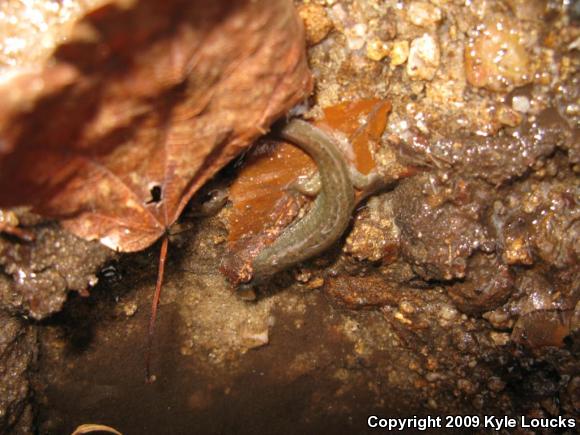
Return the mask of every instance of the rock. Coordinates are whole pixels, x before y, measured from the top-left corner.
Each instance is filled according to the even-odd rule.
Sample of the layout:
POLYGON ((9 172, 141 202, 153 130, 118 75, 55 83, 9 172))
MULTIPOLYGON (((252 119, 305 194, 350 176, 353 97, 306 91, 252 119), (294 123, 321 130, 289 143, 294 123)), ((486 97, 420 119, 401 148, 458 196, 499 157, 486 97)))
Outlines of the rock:
POLYGON ((322 41, 329 33, 333 28, 332 22, 327 15, 325 8, 319 5, 310 3, 301 5, 298 9, 299 16, 302 18, 304 24, 306 35, 306 40, 308 45, 314 45, 322 41))
POLYGON ((86 293, 97 279, 95 275, 103 264, 115 253, 96 242, 86 242, 74 236, 55 225, 44 225, 37 230, 34 242, 22 243, 0 238, 0 264, 4 269, 4 273, 13 278, 10 280, 2 276, 0 280, 0 306, 12 312, 24 312, 35 319, 41 319, 60 310, 70 290, 74 290, 80 293, 86 293))
POLYGON ((366 41, 367 31, 367 25, 359 23, 345 29, 345 34, 347 38, 347 45, 349 49, 353 51, 361 49, 364 45, 366 41))
POLYGON ((478 29, 477 36, 465 47, 465 67, 467 80, 472 86, 485 88, 492 91, 507 91, 530 82, 532 77, 532 70, 529 55, 523 43, 524 35, 510 23, 503 21, 486 23, 481 30, 478 29))
POLYGON ((30 402, 31 396, 31 391, 29 383, 29 372, 36 360, 37 352, 36 333, 33 328, 8 315, 4 312, 0 312, 0 323, 2 327, 0 333, 0 433, 6 433, 21 434, 32 433, 32 411, 30 402))
POLYGON ((377 38, 374 38, 367 42, 367 48, 366 46, 367 53, 367 57, 372 60, 376 61, 380 61, 390 53, 389 49, 387 44, 383 41, 377 38))
POLYGON ((407 60, 409 56, 409 42, 405 40, 399 40, 395 41, 391 50, 391 66, 398 66, 404 64, 407 60))
POLYGON ((415 25, 421 27, 427 27, 432 26, 441 21, 442 17, 441 9, 429 3, 420 1, 415 1, 410 4, 407 12, 409 20, 415 25))
POLYGON ((418 38, 414 39, 411 43, 407 65, 407 73, 412 79, 429 81, 433 79, 440 63, 440 51, 439 46, 434 37, 428 34, 425 34, 418 38))
POLYGON ((530 109, 530 102, 528 97, 524 96, 514 96, 512 100, 512 105, 513 109, 519 112, 523 113, 527 113, 530 109))

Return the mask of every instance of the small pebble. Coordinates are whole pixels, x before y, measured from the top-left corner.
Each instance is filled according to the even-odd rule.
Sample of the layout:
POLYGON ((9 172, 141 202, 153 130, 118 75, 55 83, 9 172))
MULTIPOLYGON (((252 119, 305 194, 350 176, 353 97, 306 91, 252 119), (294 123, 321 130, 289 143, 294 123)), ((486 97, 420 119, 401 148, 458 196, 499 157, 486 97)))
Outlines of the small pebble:
POLYGON ((510 339, 510 335, 506 333, 490 332, 490 337, 496 346, 503 346, 509 343, 510 339))
POLYGON ((524 34, 513 27, 512 23, 499 21, 486 24, 478 33, 476 37, 466 46, 464 58, 464 62, 467 81, 473 86, 485 88, 494 91, 506 91, 530 82, 532 76, 530 58, 523 44, 524 34))
POLYGON ((527 96, 514 96, 512 100, 512 108, 517 111, 521 113, 525 113, 529 112, 530 108, 530 102, 527 96))
POLYGON ((254 334, 250 336, 245 337, 244 336, 245 342, 249 347, 254 348, 260 347, 266 345, 269 341, 268 332, 266 331, 267 332, 256 334, 254 334))
POLYGON ((396 312, 394 316, 394 317, 402 323, 407 324, 412 324, 412 321, 408 319, 400 312, 396 312))
POLYGON ((132 317, 137 311, 138 307, 136 303, 134 302, 129 302, 123 306, 123 313, 128 317, 132 317))
POLYGON ((307 288, 312 290, 320 288, 324 285, 324 280, 322 277, 318 277, 309 281, 306 285, 307 288))
POLYGON ((302 269, 297 272, 294 275, 295 280, 301 283, 306 283, 310 280, 312 276, 311 272, 307 270, 302 269))
POLYGON ((389 53, 389 49, 387 44, 379 39, 376 38, 369 41, 366 48, 367 52, 366 54, 368 58, 375 61, 379 61, 386 57, 389 53))
POLYGON ((434 77, 440 63, 440 53, 439 46, 435 39, 430 34, 424 34, 424 35, 411 41, 406 71, 410 78, 421 80, 432 80, 434 77))
POLYGON ((398 66, 403 64, 407 61, 409 54, 409 42, 405 40, 399 40, 394 42, 390 53, 391 59, 390 64, 393 66, 398 66))
POLYGON ((357 24, 345 30, 345 34, 347 38, 347 45, 350 50, 357 50, 362 49, 366 41, 366 26, 363 24, 357 24))
POLYGON ((511 236, 505 237, 504 250, 502 257, 503 261, 510 265, 532 265, 534 261, 528 241, 522 236, 517 237, 511 236))
POLYGON ((304 23, 307 44, 311 46, 321 42, 329 33, 333 29, 333 24, 327 15, 324 7, 316 4, 304 4, 298 8, 298 12, 304 23))
POLYGON ((431 4, 426 2, 417 1, 411 3, 408 7, 407 15, 409 19, 414 25, 422 27, 426 27, 431 26, 441 21, 442 17, 441 9, 431 4))
POLYGON ((415 308, 414 307, 410 302, 406 301, 401 301, 399 304, 399 310, 404 313, 407 314, 411 314, 415 312, 415 308))
POLYGON ((514 127, 520 124, 522 120, 522 117, 519 113, 508 106, 504 105, 500 105, 497 110, 496 117, 499 122, 503 125, 514 127))
POLYGON ((269 343, 269 331, 267 327, 261 330, 252 330, 248 328, 243 328, 241 332, 241 336, 243 344, 250 349, 255 348, 261 347, 269 343))
POLYGON ((441 379, 444 379, 444 377, 441 373, 435 372, 430 372, 425 375, 425 379, 429 382, 431 383, 441 379))
POLYGON ((458 312, 451 306, 447 305, 443 305, 440 309, 439 312, 439 316, 443 319, 449 321, 456 319, 458 315, 458 312))

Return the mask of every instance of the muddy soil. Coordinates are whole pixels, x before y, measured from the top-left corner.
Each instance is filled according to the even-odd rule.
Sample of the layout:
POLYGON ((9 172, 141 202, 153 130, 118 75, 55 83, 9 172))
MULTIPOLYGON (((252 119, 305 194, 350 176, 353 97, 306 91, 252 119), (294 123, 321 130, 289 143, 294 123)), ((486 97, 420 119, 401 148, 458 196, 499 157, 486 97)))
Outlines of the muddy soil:
POLYGON ((577 337, 568 337, 562 348, 551 347, 537 353, 513 341, 508 329, 495 329, 482 317, 462 314, 444 288, 393 290, 378 276, 333 278, 323 292, 295 284, 250 302, 240 300, 212 263, 221 256, 223 231, 219 217, 198 223, 194 231, 173 244, 154 345, 153 370, 157 381, 145 384, 144 354, 151 292, 155 277, 156 249, 115 263, 116 275, 101 283, 89 298, 72 297, 62 312, 41 325, 41 368, 34 381, 39 410, 40 433, 68 433, 81 423, 103 423, 116 428, 123 433, 189 433, 194 430, 209 433, 321 433, 364 433, 368 414, 410 416, 465 414, 530 415, 575 415, 577 404, 577 337), (354 310, 345 306, 358 304, 380 292, 380 300, 367 301, 373 309, 354 310))
MULTIPOLYGON (((5 234, 0 242, 2 329, 0 333, 0 432, 68 434, 84 423, 108 424, 125 434, 158 433, 367 433, 367 416, 483 415, 575 418, 580 425, 580 230, 579 49, 578 2, 538 1, 434 1, 318 0, 296 3, 305 22, 316 89, 305 116, 316 117, 321 108, 344 101, 375 97, 389 100, 394 106, 376 156, 384 170, 392 160, 414 167, 414 173, 361 205, 346 236, 329 252, 279 276, 250 301, 239 296, 218 270, 225 253, 231 205, 226 205, 216 216, 192 219, 184 216, 173 232, 151 363, 156 382, 145 384, 145 352, 150 304, 157 273, 158 245, 138 254, 118 255, 64 233, 57 225, 20 214, 21 226, 37 234, 32 243, 5 234), (500 48, 501 62, 491 62, 487 56, 500 48)), ((237 171, 232 164, 215 182, 222 187, 237 171)))
MULTIPOLYGON (((154 384, 145 384, 145 349, 151 297, 155 281, 158 246, 134 256, 123 256, 104 267, 89 297, 72 293, 61 311, 31 329, 39 332, 40 360, 24 373, 26 391, 34 390, 35 424, 40 433, 70 433, 80 423, 105 423, 125 433, 189 433, 194 429, 209 433, 289 433, 304 432, 364 433, 368 414, 406 416, 477 414, 544 416, 577 416, 579 406, 577 272, 573 264, 559 270, 534 267, 511 267, 489 247, 490 230, 462 212, 477 213, 482 203, 430 207, 420 194, 433 185, 428 176, 419 176, 400 184, 394 191, 371 200, 356 222, 361 231, 389 215, 401 230, 398 261, 380 265, 361 263, 337 249, 324 259, 314 261, 298 272, 288 273, 255 301, 242 300, 218 271, 225 247, 228 207, 213 218, 183 222, 177 230, 189 229, 173 238, 153 349, 154 384), (453 243, 455 257, 449 258, 448 244, 453 243), (421 239, 410 240, 419 231, 423 232, 421 239)), ((496 206, 486 216, 509 235, 510 214, 496 206)), ((520 184, 516 192, 529 192, 543 183, 529 180, 520 184)), ((560 198, 562 183, 552 182, 544 192, 560 198)), ((479 182, 474 182, 475 198, 487 197, 479 182)), ((528 241, 532 233, 520 223, 518 229, 528 241)), ((26 351, 33 354, 37 342, 28 340, 26 351)), ((566 263, 566 255, 552 255, 566 263)), ((557 238, 561 250, 566 239, 557 238)), ((35 360, 27 359, 28 369, 35 360)))

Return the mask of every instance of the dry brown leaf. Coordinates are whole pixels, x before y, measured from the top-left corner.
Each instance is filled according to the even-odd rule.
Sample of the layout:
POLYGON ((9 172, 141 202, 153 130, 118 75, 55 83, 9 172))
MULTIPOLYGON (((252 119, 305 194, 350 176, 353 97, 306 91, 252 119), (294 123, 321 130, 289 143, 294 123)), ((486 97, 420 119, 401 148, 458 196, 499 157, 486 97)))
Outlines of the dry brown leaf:
POLYGON ((0 76, 0 186, 0 206, 32 205, 37 212, 61 219, 66 228, 86 239, 97 239, 111 248, 123 251, 136 251, 151 245, 175 221, 194 192, 208 179, 256 138, 264 133, 270 123, 310 92, 311 80, 306 63, 302 27, 290 0, 166 0, 109 1, 85 13, 70 29, 70 33, 46 60, 38 63, 26 59, 20 64, 4 70, 0 76))

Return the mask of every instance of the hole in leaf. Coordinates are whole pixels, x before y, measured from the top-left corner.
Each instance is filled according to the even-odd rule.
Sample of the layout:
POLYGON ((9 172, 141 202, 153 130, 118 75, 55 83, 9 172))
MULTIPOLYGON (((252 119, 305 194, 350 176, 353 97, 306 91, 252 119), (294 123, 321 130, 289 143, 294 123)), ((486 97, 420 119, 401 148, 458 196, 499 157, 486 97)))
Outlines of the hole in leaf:
POLYGON ((162 195, 162 191, 161 186, 157 185, 153 185, 150 190, 151 198, 147 203, 147 204, 158 203, 161 201, 162 195))

